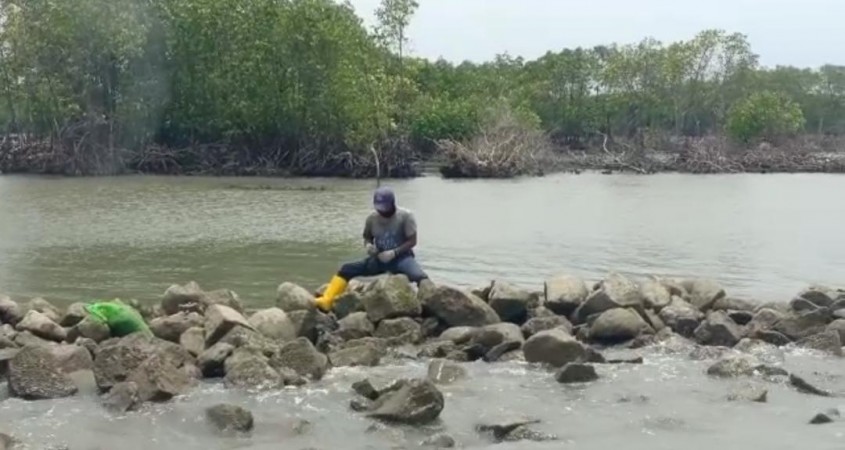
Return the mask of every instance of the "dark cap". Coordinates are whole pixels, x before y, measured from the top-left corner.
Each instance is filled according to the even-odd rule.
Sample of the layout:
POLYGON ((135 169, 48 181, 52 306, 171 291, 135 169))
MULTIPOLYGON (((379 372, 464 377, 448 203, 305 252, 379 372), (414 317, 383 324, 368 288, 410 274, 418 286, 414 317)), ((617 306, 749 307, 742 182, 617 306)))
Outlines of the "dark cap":
POLYGON ((375 209, 380 212, 388 212, 392 210, 395 206, 395 196, 393 192, 390 188, 384 187, 380 187, 374 192, 373 202, 375 209))

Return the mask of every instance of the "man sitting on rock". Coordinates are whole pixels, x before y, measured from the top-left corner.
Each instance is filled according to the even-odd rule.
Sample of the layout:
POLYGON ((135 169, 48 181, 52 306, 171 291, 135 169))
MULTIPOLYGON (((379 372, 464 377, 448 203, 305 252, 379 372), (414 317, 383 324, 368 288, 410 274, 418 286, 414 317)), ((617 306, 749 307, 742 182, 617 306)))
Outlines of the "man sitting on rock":
POLYGON ((368 256, 362 260, 344 264, 331 280, 323 295, 316 300, 317 306, 324 311, 331 310, 336 297, 345 290, 350 279, 362 276, 373 276, 385 273, 404 274, 413 282, 419 285, 421 281, 428 279, 427 275, 417 263, 413 250, 417 243, 417 225, 413 214, 408 210, 396 207, 395 196, 391 189, 383 187, 377 189, 374 194, 374 211, 366 218, 363 234, 365 248, 368 256))

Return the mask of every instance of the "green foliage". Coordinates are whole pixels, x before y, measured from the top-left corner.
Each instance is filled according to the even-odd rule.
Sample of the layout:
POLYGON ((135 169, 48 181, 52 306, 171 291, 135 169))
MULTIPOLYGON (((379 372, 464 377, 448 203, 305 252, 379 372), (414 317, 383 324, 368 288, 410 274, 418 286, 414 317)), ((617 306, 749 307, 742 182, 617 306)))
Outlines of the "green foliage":
POLYGON ((739 102, 731 108, 728 115, 727 130, 731 137, 746 143, 758 139, 772 140, 787 135, 794 134, 803 128, 805 120, 799 105, 782 95, 770 92, 756 92, 739 102))

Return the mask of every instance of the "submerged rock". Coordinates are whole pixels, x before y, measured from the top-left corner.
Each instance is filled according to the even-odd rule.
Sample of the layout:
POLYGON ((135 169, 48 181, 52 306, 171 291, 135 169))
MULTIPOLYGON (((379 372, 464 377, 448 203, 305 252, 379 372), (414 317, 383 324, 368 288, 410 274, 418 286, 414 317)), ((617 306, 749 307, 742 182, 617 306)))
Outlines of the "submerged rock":
POLYGON ((443 448, 453 448, 456 446, 456 442, 454 438, 447 434, 443 433, 439 433, 427 438, 420 443, 420 446, 426 447, 443 448))
POLYGON ((223 404, 218 404, 206 409, 205 414, 207 419, 217 430, 226 432, 230 431, 243 432, 248 432, 252 430, 254 426, 254 420, 251 412, 237 405, 223 404))
POLYGON ((284 385, 284 380, 281 374, 268 364, 267 360, 263 356, 246 351, 242 351, 240 356, 236 357, 237 352, 225 362, 225 368, 224 385, 228 388, 250 389, 261 390, 278 388, 284 385))
POLYGON ((472 294, 447 286, 438 286, 428 295, 423 298, 424 305, 431 313, 450 327, 459 327, 463 326, 478 327, 501 322, 497 313, 484 301, 472 294))
POLYGON ((799 293, 797 298, 807 301, 816 307, 829 307, 833 305, 837 297, 837 293, 834 290, 827 287, 819 286, 810 286, 809 288, 799 293))
POLYGON ((744 401, 762 403, 768 402, 767 401, 768 390, 764 387, 758 385, 746 384, 731 392, 727 398, 730 401, 744 401))
POLYGON ((134 382, 122 382, 113 386, 111 390, 102 398, 102 403, 105 408, 113 412, 123 413, 137 409, 142 402, 139 396, 138 387, 134 382))
POLYGON ((555 375, 555 380, 559 383, 565 384, 574 383, 582 383, 594 381, 598 379, 598 376, 593 366, 588 364, 574 363, 568 363, 558 370, 555 375))
POLYGON ((554 329, 540 332, 528 339, 523 345, 523 351, 526 361, 530 363, 543 363, 548 364, 554 367, 561 367, 567 363, 581 361, 586 355, 586 351, 584 346, 574 338, 561 329, 554 329))
POLYGON ((494 443, 523 441, 523 440, 539 442, 557 440, 556 436, 535 431, 527 426, 541 422, 538 420, 515 420, 513 421, 505 421, 498 423, 476 425, 475 429, 480 434, 487 437, 494 443))
POLYGON ((823 424, 832 423, 837 420, 841 417, 839 410, 835 409, 831 409, 824 412, 818 413, 810 420, 809 424, 823 424))
POLYGON ((768 364, 778 364, 783 362, 785 358, 783 351, 773 344, 757 339, 744 338, 733 348, 736 350, 751 355, 762 362, 768 364))
POLYGON ((589 294, 587 287, 583 279, 569 275, 560 275, 545 281, 544 286, 544 295, 545 299, 544 306, 552 311, 556 314, 563 316, 568 316, 574 312, 586 299, 589 294))
POLYGON ((192 379, 182 370, 174 364, 173 360, 164 355, 155 354, 151 356, 144 361, 130 374, 127 380, 135 383, 138 388, 138 395, 141 401, 164 402, 174 397, 185 393, 193 384, 192 379))
POLYGON ((754 370, 758 363, 753 357, 746 355, 729 355, 721 359, 712 365, 707 370, 707 374, 711 376, 725 378, 749 376, 753 375, 754 370))
POLYGON ((450 384, 467 376, 466 370, 461 366, 453 362, 441 359, 431 361, 429 365, 427 375, 430 380, 436 384, 450 384))
POLYGON ((59 368, 59 362, 49 349, 41 347, 30 347, 22 348, 9 362, 8 373, 8 387, 11 395, 26 400, 34 400, 53 399, 72 396, 77 393, 78 389, 71 379, 59 368))
POLYGON ((402 317, 416 317, 422 314, 422 306, 407 277, 402 274, 397 275, 390 275, 380 278, 364 293, 362 300, 369 319, 376 324, 381 320, 402 317))
POLYGON ((829 397, 833 395, 829 392, 824 390, 816 387, 811 384, 804 379, 794 374, 789 374, 789 383, 799 391, 799 392, 807 394, 825 397, 829 397))
POLYGON ((373 405, 369 417, 386 421, 415 425, 424 425, 435 421, 439 416, 445 405, 445 401, 443 395, 429 379, 413 379, 411 380, 402 380, 390 391, 382 393, 373 405))

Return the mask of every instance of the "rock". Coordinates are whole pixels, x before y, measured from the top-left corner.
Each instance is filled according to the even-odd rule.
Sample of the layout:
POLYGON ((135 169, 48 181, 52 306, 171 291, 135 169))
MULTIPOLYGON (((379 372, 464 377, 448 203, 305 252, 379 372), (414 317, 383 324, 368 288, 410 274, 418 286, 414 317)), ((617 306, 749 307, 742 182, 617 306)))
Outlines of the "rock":
POLYGON ((762 331, 759 331, 751 335, 755 338, 777 346, 784 346, 792 342, 789 338, 782 334, 776 331, 766 330, 762 331))
POLYGON ((748 300, 732 297, 725 296, 720 298, 715 301, 711 308, 712 310, 731 311, 738 311, 751 313, 753 314, 757 306, 754 302, 748 300))
POLYGON ((454 438, 447 434, 443 433, 439 433, 427 438, 420 443, 420 446, 426 447, 443 448, 453 448, 456 446, 456 442, 454 438))
POLYGON ((362 301, 370 321, 377 323, 382 320, 403 317, 416 317, 422 314, 422 306, 407 277, 402 274, 398 275, 389 275, 378 279, 363 296, 362 301))
POLYGON ((222 305, 210 305, 205 312, 205 336, 206 346, 209 347, 216 343, 236 326, 240 326, 255 331, 244 317, 237 311, 229 307, 222 305))
POLYGON ((501 322, 497 313, 486 303, 476 296, 448 286, 438 286, 431 294, 424 297, 424 304, 427 310, 450 327, 459 327, 463 326, 478 327, 501 322))
POLYGON ((483 355, 482 360, 489 363, 498 361, 503 358, 506 354, 520 350, 522 345, 522 341, 506 341, 493 347, 483 355))
POLYGON ((763 364, 764 365, 759 365, 754 368, 755 372, 760 374, 765 378, 771 381, 779 377, 788 377, 790 373, 781 367, 772 366, 763 364))
POLYGON ((745 401, 761 403, 767 402, 767 397, 768 391, 765 387, 748 384, 742 386, 738 389, 730 393, 727 397, 728 401, 745 401))
POLYGON ((297 337, 304 337, 315 343, 318 337, 317 327, 318 329, 318 318, 320 314, 316 309, 304 310, 298 310, 290 312, 286 312, 289 318, 293 323, 297 331, 297 337))
POLYGON ((341 349, 334 351, 329 354, 329 360, 334 367, 357 366, 373 367, 378 365, 381 359, 385 354, 384 350, 372 344, 365 344, 341 349))
POLYGON ((349 291, 347 288, 347 291, 336 298, 333 307, 333 312, 338 319, 344 318, 353 313, 361 312, 365 312, 362 296, 360 292, 349 291))
POLYGON ((746 355, 729 355, 721 359, 712 365, 707 370, 707 374, 711 376, 725 378, 748 376, 752 375, 758 363, 753 357, 746 355))
POLYGON ((138 391, 138 386, 133 382, 120 382, 113 386, 111 390, 103 397, 102 403, 105 408, 113 412, 123 413, 137 409, 141 402, 138 391))
POLYGON ((445 401, 443 395, 429 379, 413 379, 411 380, 403 380, 398 388, 389 392, 382 393, 373 405, 372 409, 368 416, 375 419, 412 425, 424 425, 435 421, 439 416, 445 405, 445 401))
POLYGON ((836 409, 832 409, 825 412, 818 413, 810 420, 809 424, 824 424, 831 423, 840 418, 840 412, 836 409))
POLYGON ((606 360, 606 364, 643 364, 644 360, 642 356, 630 356, 632 357, 616 358, 606 360))
POLYGON ((794 299, 790 301, 789 305, 791 310, 797 312, 803 312, 814 311, 820 308, 813 303, 808 300, 799 297, 794 299))
POLYGON ((747 311, 727 310, 726 312, 728 317, 738 325, 742 326, 746 325, 750 323, 754 316, 752 312, 747 311))
POLYGON ((832 321, 832 316, 829 310, 823 309, 816 310, 802 313, 798 315, 793 315, 787 316, 777 321, 773 326, 773 330, 779 332, 793 340, 798 340, 816 334, 820 333, 824 330, 828 323, 832 321))
POLYGON ((183 311, 188 311, 203 312, 208 304, 204 293, 196 282, 192 281, 183 286, 175 285, 170 286, 165 292, 162 298, 161 304, 161 308, 165 315, 171 315, 183 311))
POLYGON ((293 283, 287 282, 283 282, 277 289, 276 306, 287 313, 294 311, 305 310, 311 310, 315 308, 315 299, 313 295, 304 288, 293 283))
POLYGON ((472 337, 470 341, 470 345, 479 345, 484 348, 485 352, 503 343, 510 342, 523 343, 524 339, 521 329, 516 324, 510 323, 500 323, 485 326, 478 329, 472 337))
POLYGON ((428 342, 420 346, 417 356, 419 358, 445 358, 449 353, 457 350, 457 345, 450 341, 440 340, 428 342))
POLYGON ((802 339, 796 342, 796 346, 809 348, 827 353, 836 356, 843 356, 842 343, 839 333, 834 330, 828 330, 802 339))
POLYGON ((74 342, 81 338, 85 338, 90 339, 97 343, 99 343, 111 337, 111 332, 107 324, 104 323, 89 316, 87 316, 68 331, 67 341, 74 342))
POLYGON ((688 355, 691 360, 699 361, 704 360, 710 360, 722 358, 731 353, 731 349, 723 346, 697 346, 688 355))
POLYGON ((766 364, 778 364, 784 362, 784 353, 777 346, 759 339, 754 339, 744 338, 734 346, 735 350, 748 354, 766 364))
POLYGON ((658 312, 671 303, 672 296, 669 290, 661 282, 654 280, 647 280, 640 285, 640 292, 643 299, 643 306, 648 309, 658 312))
POLYGON ((572 363, 567 363, 556 372, 555 376, 555 380, 560 383, 566 384, 573 383, 583 383, 597 380, 598 376, 593 366, 588 364, 572 363))
POLYGON ((239 326, 236 326, 225 335, 218 343, 226 343, 238 348, 245 347, 259 352, 269 357, 278 351, 281 344, 278 344, 256 331, 239 326))
POLYGON ((49 347, 49 351, 53 354, 57 363, 57 367, 63 372, 67 374, 82 370, 93 370, 94 364, 91 353, 86 348, 76 345, 63 344, 49 347))
POLYGON ((586 299, 589 294, 586 284, 581 278, 569 275, 560 275, 545 281, 544 286, 544 306, 552 311, 556 314, 563 316, 568 316, 574 312, 586 299))
POLYGON ((802 378, 794 374, 789 374, 789 381, 792 386, 796 388, 799 392, 807 394, 825 397, 829 397, 833 395, 830 392, 823 390, 812 385, 808 382, 802 378))
POLYGON ((318 380, 322 378, 328 366, 328 359, 326 355, 319 353, 310 341, 304 338, 299 338, 286 344, 271 358, 270 365, 279 371, 283 366, 292 369, 300 376, 318 380))
POLYGON ((471 289, 470 293, 483 300, 484 302, 489 303, 489 295, 492 289, 493 283, 494 282, 490 282, 483 285, 477 286, 471 289))
POLYGON ((18 331, 28 331, 41 338, 56 342, 63 342, 67 336, 66 330, 50 319, 45 315, 33 309, 27 312, 21 321, 17 325, 18 331))
POLYGON ((616 308, 642 306, 643 302, 643 298, 638 285, 632 280, 620 274, 612 273, 603 281, 599 284, 597 289, 590 293, 584 303, 580 305, 574 313, 577 322, 582 323, 586 321, 588 317, 616 308))
POLYGON ((94 356, 94 371, 98 385, 102 391, 106 391, 119 382, 126 381, 137 368, 151 356, 159 355, 169 361, 173 367, 179 368, 188 362, 192 362, 193 358, 186 350, 176 344, 139 333, 134 333, 125 337, 108 339, 99 345, 94 356))
POLYGON ((28 331, 22 331, 15 336, 14 342, 17 347, 36 346, 43 347, 47 347, 57 345, 57 343, 53 341, 44 339, 35 335, 28 331))
POLYGON ((350 409, 356 412, 365 412, 371 410, 373 406, 374 401, 364 398, 357 397, 359 398, 353 398, 350 402, 350 409))
POLYGON ((531 293, 512 284, 498 280, 493 282, 488 298, 488 303, 498 315, 502 321, 510 322, 520 324, 524 323, 528 318, 528 311, 538 305, 531 293))
POLYGON ((375 389, 369 379, 365 379, 359 381, 352 384, 352 390, 359 395, 372 401, 376 400, 380 396, 379 392, 375 389))
POLYGON ((450 384, 467 376, 466 370, 461 366, 453 362, 442 359, 437 359, 430 362, 427 375, 432 382, 436 384, 450 384))
POLYGON ((686 302, 678 297, 674 297, 671 303, 660 311, 659 316, 664 323, 676 333, 685 337, 692 337, 701 320, 704 318, 704 314, 692 305, 686 302))
POLYGON ((572 325, 564 316, 552 316, 536 317, 528 320, 521 328, 524 337, 528 338, 539 332, 559 327, 564 329, 571 334, 572 330, 572 325))
POLYGON ((707 318, 695 329, 694 334, 695 340, 703 345, 734 347, 743 336, 743 331, 740 326, 735 323, 722 311, 712 311, 707 314, 707 318))
POLYGON ((182 334, 190 328, 202 326, 203 322, 203 317, 194 312, 180 312, 175 314, 163 317, 159 317, 152 320, 149 324, 150 329, 155 336, 162 339, 173 342, 178 343, 182 334))
POLYGON ((388 319, 381 321, 375 331, 374 336, 376 337, 390 340, 393 344, 414 344, 419 343, 422 339, 421 325, 409 317, 403 317, 395 319, 388 319))
POLYGON ((0 433, 0 450, 12 450, 18 442, 16 439, 11 436, 4 433, 0 433))
POLYGON ((179 340, 180 345, 188 351, 192 356, 199 356, 205 349, 205 338, 204 329, 201 327, 192 327, 184 332, 180 337, 179 340))
POLYGON ((468 326, 458 326, 456 327, 450 328, 445 331, 439 336, 438 340, 447 340, 459 345, 469 342, 478 331, 481 328, 468 326))
POLYGON ((291 341, 297 338, 297 330, 294 324, 283 310, 278 308, 269 308, 257 312, 250 316, 248 321, 252 328, 266 337, 279 343, 291 341))
POLYGON ((47 317, 49 320, 58 324, 61 321, 62 315, 57 308, 43 298, 35 298, 26 303, 24 310, 25 310, 24 317, 28 311, 35 311, 40 313, 47 317))
POLYGON ((70 305, 67 309, 65 313, 60 320, 59 323, 62 327, 73 327, 81 321, 87 316, 87 312, 85 309, 85 303, 78 302, 70 305))
POLYGON ((541 363, 548 364, 554 367, 561 367, 567 363, 581 361, 586 355, 586 351, 583 345, 570 335, 560 329, 553 329, 540 332, 534 335, 523 344, 523 351, 526 361, 530 363, 541 363))
POLYGON ((827 325, 825 331, 834 331, 838 333, 840 337, 841 342, 845 343, 845 319, 837 319, 827 325))
POLYGON ((752 336, 761 331, 765 331, 771 329, 774 325, 776 323, 785 317, 783 313, 774 309, 768 308, 760 308, 754 315, 751 321, 747 325, 748 334, 752 336))
POLYGON ((640 314, 649 326, 656 332, 658 332, 667 327, 657 313, 650 309, 644 309, 640 314))
POLYGON ((705 312, 713 307, 717 301, 726 296, 724 289, 716 281, 705 279, 696 279, 692 280, 686 280, 682 281, 682 285, 689 295, 689 303, 701 311, 705 312))
POLYGON ((539 423, 539 420, 523 420, 489 424, 480 424, 475 427, 477 432, 487 437, 494 443, 525 441, 533 441, 538 442, 556 440, 556 436, 535 431, 528 428, 528 425, 539 423))
POLYGON ((164 402, 178 395, 186 393, 193 383, 186 373, 174 364, 173 360, 165 355, 155 354, 146 359, 130 374, 127 380, 135 383, 138 388, 138 395, 141 401, 164 402))
POLYGON ((224 364, 226 360, 234 351, 235 347, 231 344, 219 342, 206 350, 200 355, 197 361, 197 365, 204 377, 211 378, 223 377, 225 375, 224 364))
POLYGON ((254 420, 251 412, 239 406, 227 404, 218 404, 206 409, 205 414, 207 419, 217 430, 226 432, 230 431, 243 432, 248 432, 252 430, 254 426, 254 420))
POLYGON ((23 311, 21 307, 7 296, 0 295, 0 323, 15 325, 21 320, 23 319, 23 311))
POLYGON ((8 374, 8 387, 11 395, 25 400, 38 400, 68 397, 77 393, 78 389, 71 379, 59 368, 59 362, 48 348, 29 346, 23 348, 9 361, 8 374))
POLYGON ((829 288, 820 286, 812 286, 798 294, 798 298, 806 300, 816 307, 829 307, 833 305, 838 294, 833 290, 829 288))
POLYGON ((362 337, 371 336, 375 330, 374 324, 368 320, 366 312, 352 312, 338 321, 339 328, 337 332, 342 338, 346 340, 357 339, 362 337))
POLYGON ((8 371, 9 362, 20 350, 16 348, 9 348, 5 349, 0 349, 0 379, 6 379, 8 371))
POLYGON ((270 366, 265 359, 260 355, 243 352, 243 356, 236 358, 237 352, 225 362, 225 370, 224 385, 228 388, 251 389, 259 390, 274 389, 283 386, 284 381, 280 373, 270 366))
POLYGON ((226 306, 242 314, 243 314, 244 310, 242 303, 238 295, 233 291, 226 289, 219 289, 211 291, 205 293, 205 300, 208 305, 221 305, 226 306))
POLYGON ((653 333, 654 331, 642 318, 639 314, 629 309, 617 308, 602 312, 589 329, 589 337, 594 340, 606 342, 620 342, 632 339, 643 333, 653 333))

